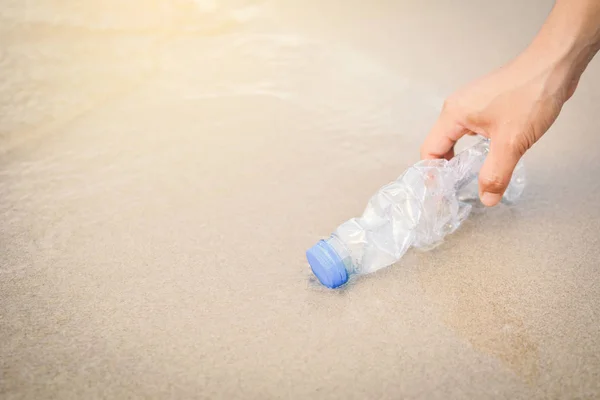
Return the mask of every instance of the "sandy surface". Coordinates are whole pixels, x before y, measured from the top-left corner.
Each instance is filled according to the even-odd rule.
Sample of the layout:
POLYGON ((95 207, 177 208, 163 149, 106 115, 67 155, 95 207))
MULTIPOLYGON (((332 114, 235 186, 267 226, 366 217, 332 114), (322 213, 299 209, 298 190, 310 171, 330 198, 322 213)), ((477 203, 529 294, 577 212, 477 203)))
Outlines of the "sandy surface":
POLYGON ((4 399, 181 398, 331 399, 400 398, 600 398, 600 159, 600 59, 595 60, 549 135, 526 156, 529 184, 521 203, 478 212, 443 245, 428 253, 411 252, 399 263, 334 292, 322 288, 311 277, 303 251, 348 218, 360 214, 370 195, 417 160, 419 145, 448 93, 518 53, 539 27, 551 5, 548 1, 372 2, 267 2, 155 1, 121 2, 116 0, 87 2, 5 0, 0 15, 2 81, 0 92, 0 397, 4 399))

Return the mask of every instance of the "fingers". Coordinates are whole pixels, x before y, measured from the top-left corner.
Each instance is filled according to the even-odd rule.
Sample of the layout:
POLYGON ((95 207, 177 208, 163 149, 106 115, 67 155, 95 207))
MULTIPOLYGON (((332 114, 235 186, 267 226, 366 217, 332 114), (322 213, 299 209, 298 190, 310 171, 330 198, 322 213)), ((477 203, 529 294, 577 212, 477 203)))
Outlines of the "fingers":
MULTIPOLYGON (((511 140, 515 136, 508 134, 495 134, 490 145, 490 151, 479 174, 479 193, 482 203, 487 206, 493 206, 499 203, 510 182, 514 170, 523 153, 519 148, 514 146, 511 140)), ((446 106, 422 145, 421 152, 421 159, 428 159, 444 158, 449 159, 454 156, 454 146, 458 140, 466 134, 473 133, 458 121, 461 120, 448 111, 446 106)))
POLYGON ((431 159, 444 158, 449 159, 454 156, 454 145, 459 139, 470 131, 458 123, 451 117, 447 111, 443 110, 441 114, 425 140, 421 148, 421 159, 431 159))
POLYGON ((510 182, 514 170, 521 156, 517 150, 503 136, 497 135, 492 140, 490 144, 490 151, 480 171, 479 178, 479 193, 482 203, 487 206, 493 206, 499 203, 510 182))

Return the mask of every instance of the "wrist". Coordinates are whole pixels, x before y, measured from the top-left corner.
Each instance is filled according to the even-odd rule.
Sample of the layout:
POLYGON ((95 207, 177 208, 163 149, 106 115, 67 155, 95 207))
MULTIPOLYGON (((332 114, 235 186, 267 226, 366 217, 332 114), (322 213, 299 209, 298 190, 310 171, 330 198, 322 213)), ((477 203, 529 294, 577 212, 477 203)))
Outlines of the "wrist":
POLYGON ((565 103, 573 94, 580 78, 589 63, 597 51, 597 43, 590 40, 588 36, 579 34, 576 25, 564 29, 556 25, 550 25, 543 28, 530 45, 518 58, 520 66, 528 71, 530 76, 537 76, 543 80, 544 90, 547 94, 555 96, 557 100, 565 103))

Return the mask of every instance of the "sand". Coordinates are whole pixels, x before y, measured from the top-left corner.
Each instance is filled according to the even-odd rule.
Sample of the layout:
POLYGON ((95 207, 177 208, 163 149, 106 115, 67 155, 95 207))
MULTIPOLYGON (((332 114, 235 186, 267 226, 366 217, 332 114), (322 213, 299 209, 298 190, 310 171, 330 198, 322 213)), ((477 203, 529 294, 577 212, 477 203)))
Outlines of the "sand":
POLYGON ((303 251, 347 219, 360 214, 370 195, 417 160, 419 147, 448 93, 516 55, 536 32, 552 4, 548 1, 367 2, 191 2, 91 1, 75 7, 64 1, 6 1, 0 13, 3 79, 0 95, 0 393, 1 399, 186 398, 392 399, 403 398, 600 398, 600 187, 599 134, 600 58, 594 61, 550 133, 527 154, 528 188, 519 204, 478 211, 443 245, 428 253, 410 252, 399 263, 335 291, 322 288, 310 274, 303 251))

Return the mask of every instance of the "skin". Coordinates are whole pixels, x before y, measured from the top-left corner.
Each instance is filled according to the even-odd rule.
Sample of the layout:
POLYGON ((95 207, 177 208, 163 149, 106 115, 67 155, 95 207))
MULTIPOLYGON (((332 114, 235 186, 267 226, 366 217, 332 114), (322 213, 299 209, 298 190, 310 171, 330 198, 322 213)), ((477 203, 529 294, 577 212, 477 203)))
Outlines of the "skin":
POLYGON ((600 0, 557 0, 548 18, 534 40, 521 54, 504 66, 458 90, 446 100, 440 116, 422 145, 421 157, 425 159, 454 157, 454 145, 464 134, 479 134, 491 139, 490 152, 480 172, 479 179, 480 199, 487 206, 493 206, 499 203, 508 185, 517 162, 546 132, 557 118, 564 104, 574 93, 580 78, 589 63, 600 48, 600 0))

